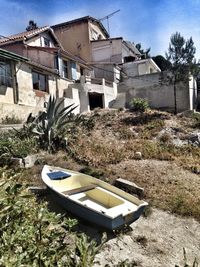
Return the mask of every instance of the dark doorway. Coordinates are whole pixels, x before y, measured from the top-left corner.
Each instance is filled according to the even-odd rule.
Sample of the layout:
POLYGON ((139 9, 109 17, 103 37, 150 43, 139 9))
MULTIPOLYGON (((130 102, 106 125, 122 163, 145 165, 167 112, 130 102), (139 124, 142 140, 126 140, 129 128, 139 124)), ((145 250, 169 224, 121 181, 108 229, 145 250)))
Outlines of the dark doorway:
POLYGON ((103 102, 104 102, 103 99, 103 94, 97 93, 91 93, 87 94, 89 95, 89 100, 90 110, 92 110, 99 107, 99 108, 103 108, 104 107, 103 102))

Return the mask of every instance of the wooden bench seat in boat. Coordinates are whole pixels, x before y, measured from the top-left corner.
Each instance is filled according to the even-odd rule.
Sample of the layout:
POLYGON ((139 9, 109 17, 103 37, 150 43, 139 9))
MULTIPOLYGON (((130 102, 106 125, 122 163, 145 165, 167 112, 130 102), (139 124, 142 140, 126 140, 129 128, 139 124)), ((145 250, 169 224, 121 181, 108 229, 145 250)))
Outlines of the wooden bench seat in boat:
POLYGON ((84 186, 77 188, 61 192, 63 193, 61 194, 70 195, 68 196, 75 194, 88 191, 96 188, 96 185, 92 184, 89 184, 91 185, 84 186))

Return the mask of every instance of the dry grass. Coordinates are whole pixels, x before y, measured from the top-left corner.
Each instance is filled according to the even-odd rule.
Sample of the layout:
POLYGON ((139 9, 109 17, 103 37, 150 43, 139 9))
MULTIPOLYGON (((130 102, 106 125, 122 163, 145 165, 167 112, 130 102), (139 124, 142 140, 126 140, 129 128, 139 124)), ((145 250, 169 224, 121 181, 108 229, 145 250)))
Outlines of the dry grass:
POLYGON ((162 112, 152 111, 144 113, 132 113, 121 111, 96 111, 91 116, 95 126, 90 130, 86 130, 82 128, 69 138, 69 147, 72 155, 75 160, 82 164, 103 170, 105 176, 109 177, 111 182, 118 177, 121 177, 136 182, 141 186, 145 187, 146 194, 146 198, 153 203, 151 205, 183 215, 192 216, 200 220, 200 213, 199 184, 196 183, 193 177, 188 184, 187 176, 191 177, 196 170, 200 169, 200 148, 190 145, 179 147, 172 144, 170 137, 166 134, 157 139, 154 137, 167 125, 176 126, 179 132, 187 134, 193 130, 193 126, 191 118, 183 117, 176 117, 170 114, 162 112), (134 152, 141 151, 143 160, 161 162, 151 170, 150 166, 138 167, 143 161, 134 161, 134 152), (164 169, 164 175, 162 172, 162 164, 166 165, 167 161, 168 167, 164 169), (131 166, 127 168, 124 163, 126 161, 131 162, 131 166), (183 180, 176 170, 183 172, 183 180), (174 177, 178 177, 178 183, 176 178, 172 179, 174 177))

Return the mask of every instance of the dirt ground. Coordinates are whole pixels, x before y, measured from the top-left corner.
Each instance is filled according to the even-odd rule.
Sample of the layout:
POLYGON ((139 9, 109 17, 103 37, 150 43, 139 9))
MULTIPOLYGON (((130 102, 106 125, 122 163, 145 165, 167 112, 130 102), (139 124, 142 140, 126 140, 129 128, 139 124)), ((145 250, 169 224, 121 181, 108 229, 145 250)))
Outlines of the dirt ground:
MULTIPOLYGON (((141 148, 147 144, 154 144, 156 136, 164 129, 171 127, 172 134, 170 140, 178 139, 182 141, 188 140, 187 136, 198 129, 191 127, 192 119, 163 113, 151 112, 147 117, 121 112, 108 114, 104 112, 95 117, 96 123, 95 128, 88 132, 84 129, 80 131, 79 136, 75 139, 74 154, 78 160, 74 160, 62 153, 55 156, 44 156, 39 165, 31 170, 31 175, 25 172, 26 182, 28 176, 31 183, 36 184, 41 184, 40 174, 42 166, 45 163, 79 171, 86 166, 94 167, 104 173, 101 178, 111 183, 117 178, 121 178, 129 180, 144 188, 144 200, 150 203, 153 212, 147 217, 142 217, 131 225, 131 230, 125 233, 113 234, 108 233, 108 239, 101 252, 96 257, 95 267, 111 266, 126 267, 132 266, 151 267, 185 267, 183 248, 185 248, 188 266, 192 266, 196 256, 200 267, 200 173, 197 171, 200 165, 200 154, 199 147, 194 146, 191 150, 185 150, 169 150, 169 146, 165 145, 166 151, 162 152, 174 158, 167 160, 157 156, 154 150, 147 151, 143 149, 146 154, 139 160, 134 159, 134 149, 141 141, 141 148), (127 264, 119 265, 118 263, 127 260, 127 264), (114 164, 110 159, 116 156, 114 164), (127 151, 120 149, 126 146, 127 151), (122 160, 120 153, 124 153, 122 160)), ((84 232, 92 238, 99 240, 102 232, 98 227, 80 222, 79 231, 84 232)))
POLYGON ((174 267, 175 265, 184 266, 183 255, 183 247, 186 250, 187 262, 191 267, 196 257, 200 263, 200 224, 192 218, 182 218, 154 208, 152 214, 147 218, 142 217, 131 225, 132 230, 124 234, 120 234, 106 242, 101 253, 96 256, 96 264, 93 266, 105 266, 107 263, 109 266, 113 266, 122 261, 129 260, 127 261, 133 265, 126 265, 129 266, 156 267, 174 267))
MULTIPOLYGON (((108 239, 104 245, 101 252, 96 257, 94 267, 118 266, 165 267, 176 267, 174 266, 184 267, 184 260, 183 247, 186 251, 187 262, 191 267, 196 257, 200 265, 200 223, 191 217, 183 217, 155 208, 156 205, 152 204, 151 214, 146 217, 142 216, 135 222, 131 225, 127 232, 122 232, 117 234, 107 233, 108 239), (122 261, 126 261, 126 265, 118 265, 122 261)), ((162 201, 162 190, 169 190, 169 199, 170 197, 170 189, 173 191, 177 184, 187 190, 191 190, 196 192, 200 192, 200 179, 199 175, 194 174, 178 166, 173 162, 153 160, 127 160, 114 165, 109 165, 107 171, 112 174, 110 178, 114 180, 119 177, 125 178, 135 182, 139 185, 144 187, 145 191, 145 200, 150 201, 152 194, 157 201, 162 201), (160 183, 160 192, 156 191, 160 183), (154 190, 154 183, 156 185, 154 190), (166 188, 166 182, 168 185, 166 188)), ((84 232, 90 237, 99 241, 101 237, 103 230, 94 225, 90 225, 86 222, 81 221, 78 228, 78 232, 84 232)), ((78 170, 81 166, 71 162, 69 167, 78 170)))

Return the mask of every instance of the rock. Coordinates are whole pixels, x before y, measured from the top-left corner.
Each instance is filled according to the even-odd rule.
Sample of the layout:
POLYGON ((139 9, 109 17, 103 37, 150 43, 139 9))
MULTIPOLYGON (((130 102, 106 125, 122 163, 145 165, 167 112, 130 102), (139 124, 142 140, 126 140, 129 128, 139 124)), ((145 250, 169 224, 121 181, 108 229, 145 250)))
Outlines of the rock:
POLYGON ((24 168, 24 162, 23 158, 18 158, 15 157, 11 158, 11 164, 14 168, 14 166, 22 168, 24 168))
POLYGON ((136 159, 141 160, 142 158, 142 153, 140 152, 135 152, 134 157, 136 159))
POLYGON ((29 155, 23 159, 24 161, 24 168, 29 168, 33 167, 37 159, 37 155, 33 154, 35 155, 29 155))
POLYGON ((21 168, 29 168, 33 167, 37 159, 37 155, 28 155, 27 157, 23 158, 17 158, 13 157, 11 160, 11 162, 13 166, 17 166, 21 168))
POLYGON ((115 184, 118 187, 130 193, 132 193, 138 195, 140 197, 144 196, 143 195, 144 189, 138 186, 134 183, 130 181, 120 178, 118 179, 116 179, 115 184))
POLYGON ((191 134, 188 138, 188 142, 191 144, 198 146, 200 146, 200 132, 195 132, 191 134))

